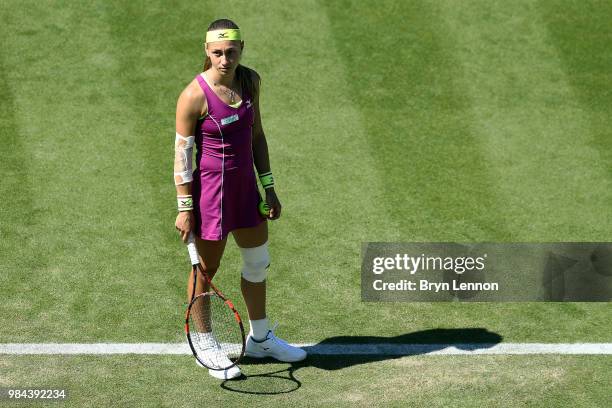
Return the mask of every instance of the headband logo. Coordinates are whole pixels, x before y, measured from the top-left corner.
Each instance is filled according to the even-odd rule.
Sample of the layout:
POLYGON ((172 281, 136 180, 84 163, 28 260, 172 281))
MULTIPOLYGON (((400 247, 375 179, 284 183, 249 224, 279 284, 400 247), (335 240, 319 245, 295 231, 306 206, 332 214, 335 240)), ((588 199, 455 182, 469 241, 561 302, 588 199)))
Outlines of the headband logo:
POLYGON ((234 40, 238 41, 241 40, 241 37, 239 29, 221 29, 219 30, 207 31, 205 43, 208 43, 217 41, 234 40))

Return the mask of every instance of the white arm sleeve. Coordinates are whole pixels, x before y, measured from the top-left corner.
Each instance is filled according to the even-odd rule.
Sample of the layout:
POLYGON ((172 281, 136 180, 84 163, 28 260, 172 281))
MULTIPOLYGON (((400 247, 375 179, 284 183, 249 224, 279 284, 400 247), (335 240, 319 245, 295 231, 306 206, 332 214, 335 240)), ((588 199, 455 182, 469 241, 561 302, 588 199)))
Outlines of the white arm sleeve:
POLYGON ((175 185, 187 184, 193 180, 192 171, 192 155, 195 136, 185 137, 176 132, 175 147, 174 174, 175 185))

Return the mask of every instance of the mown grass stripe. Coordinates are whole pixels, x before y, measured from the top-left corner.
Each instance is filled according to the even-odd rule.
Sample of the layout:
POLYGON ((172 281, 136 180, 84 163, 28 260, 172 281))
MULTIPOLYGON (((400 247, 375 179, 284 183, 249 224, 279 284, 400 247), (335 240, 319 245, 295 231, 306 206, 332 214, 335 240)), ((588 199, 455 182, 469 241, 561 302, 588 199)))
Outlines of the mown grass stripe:
MULTIPOLYGON (((597 165, 606 169, 608 179, 612 179, 612 119, 610 113, 612 102, 612 48, 608 46, 612 41, 612 3, 594 0, 578 2, 569 0, 537 2, 537 8, 540 18, 544 23, 548 32, 547 41, 556 48, 567 82, 572 88, 572 93, 578 100, 588 123, 588 131, 591 141, 590 146, 599 151, 600 160, 597 165), (575 44, 579 38, 579 45, 575 44)), ((610 185, 602 184, 599 189, 610 191, 610 185)))
POLYGON ((512 240, 534 241, 561 240, 572 241, 609 240, 609 223, 602 222, 601 214, 607 211, 611 199, 609 169, 602 160, 598 150, 593 147, 592 127, 587 111, 570 84, 557 49, 551 42, 544 18, 538 11, 537 2, 526 0, 510 4, 502 1, 484 3, 473 1, 436 3, 447 28, 454 55, 460 66, 455 79, 470 102, 470 115, 476 119, 472 130, 477 135, 483 154, 491 165, 491 171, 497 181, 494 191, 506 204, 497 215, 507 220, 512 240))
MULTIPOLYGON (((0 208, 0 252, 2 256, 0 260, 0 287, 4 287, 10 275, 18 269, 32 267, 35 263, 31 257, 26 256, 32 249, 30 245, 32 232, 30 228, 34 222, 34 215, 32 203, 33 194, 30 176, 28 172, 29 162, 29 156, 25 147, 28 142, 27 137, 21 130, 19 123, 20 110, 21 106, 17 100, 15 79, 11 75, 16 69, 16 64, 12 56, 4 55, 12 51, 3 47, 0 53, 0 97, 2 104, 0 111, 0 172, 2 176, 0 180, 0 194, 2 201, 0 208)), ((3 38, 16 37, 17 33, 10 34, 3 28, 1 32, 3 38)))
POLYGON ((369 150, 376 160, 377 167, 385 176, 382 181, 385 191, 384 200, 376 204, 391 213, 400 228, 399 238, 409 241, 461 241, 506 240, 508 236, 503 218, 498 217, 500 203, 494 191, 495 178, 489 173, 489 164, 481 151, 477 137, 471 131, 470 102, 456 85, 457 62, 449 51, 445 24, 439 18, 434 7, 425 2, 408 2, 386 1, 377 3, 376 10, 359 3, 344 1, 340 2, 319 2, 328 14, 338 55, 348 74, 348 83, 366 129, 369 150))
MULTIPOLYGON (((276 3, 256 1, 248 3, 230 2, 212 8, 213 14, 230 16, 240 26, 245 38, 244 63, 258 71, 262 78, 261 113, 270 153, 270 159, 278 196, 283 205, 283 215, 279 221, 270 223, 270 247, 272 262, 269 272, 269 315, 287 324, 287 330, 294 331, 289 326, 299 315, 318 316, 308 325, 302 325, 303 338, 313 338, 325 328, 341 324, 335 314, 320 311, 334 309, 339 302, 351 302, 359 296, 359 270, 361 242, 369 239, 396 240, 400 237, 400 230, 384 203, 383 174, 372 157, 362 117, 357 107, 346 66, 334 57, 337 53, 333 39, 334 32, 324 8, 314 1, 292 1, 276 3), (318 302, 302 301, 316 298, 318 302)), ((228 244, 220 283, 224 281, 229 267, 239 268, 239 262, 233 263, 234 249, 228 244)), ((233 276, 226 287, 236 286, 233 276)))
MULTIPOLYGON (((126 334, 130 332, 167 333, 156 321, 142 320, 146 328, 134 325, 127 315, 146 310, 149 315, 179 317, 182 313, 180 302, 171 296, 180 290, 164 283, 179 271, 187 275, 188 265, 180 269, 159 243, 164 232, 157 222, 159 212, 150 205, 150 197, 156 194, 146 180, 146 165, 153 160, 142 147, 147 143, 141 122, 135 120, 139 112, 133 106, 134 102, 125 96, 140 83, 124 83, 121 61, 122 41, 114 42, 105 16, 111 3, 82 6, 76 3, 60 8, 37 2, 30 11, 40 17, 33 19, 24 7, 11 7, 11 31, 4 54, 10 56, 10 76, 10 85, 19 102, 14 111, 19 112, 20 136, 24 141, 23 171, 28 174, 29 187, 35 192, 34 217, 20 217, 16 212, 2 221, 17 220, 32 235, 31 250, 24 259, 41 261, 22 269, 17 261, 3 284, 5 315, 17 317, 8 321, 2 338, 17 341, 44 331, 54 340, 71 337, 72 332, 92 335, 89 339, 108 338, 108 327, 126 334), (24 293, 35 292, 36 302, 26 302, 24 293), (154 303, 149 300, 149 293, 157 294, 160 300, 154 303), (150 271, 144 264, 156 265, 150 271)), ((19 239, 10 239, 15 246, 23 245, 19 239)), ((172 219, 165 229, 172 232, 172 219)), ((166 178, 171 184, 171 167, 166 178)), ((175 253, 184 248, 178 244, 175 253)))

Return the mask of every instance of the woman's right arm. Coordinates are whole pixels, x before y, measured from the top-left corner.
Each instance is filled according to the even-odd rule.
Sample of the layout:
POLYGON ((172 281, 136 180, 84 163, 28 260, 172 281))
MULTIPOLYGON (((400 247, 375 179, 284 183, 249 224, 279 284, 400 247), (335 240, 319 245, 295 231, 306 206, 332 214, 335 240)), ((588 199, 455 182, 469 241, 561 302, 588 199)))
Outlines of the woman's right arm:
POLYGON ((176 113, 176 132, 175 145, 174 178, 176 188, 179 211, 176 220, 175 226, 180 233, 183 241, 187 242, 189 234, 192 229, 194 221, 192 207, 193 209, 193 199, 186 198, 192 194, 191 184, 192 182, 192 159, 193 145, 195 138, 195 126, 198 118, 202 110, 202 94, 199 94, 189 85, 181 94, 178 99, 176 113))

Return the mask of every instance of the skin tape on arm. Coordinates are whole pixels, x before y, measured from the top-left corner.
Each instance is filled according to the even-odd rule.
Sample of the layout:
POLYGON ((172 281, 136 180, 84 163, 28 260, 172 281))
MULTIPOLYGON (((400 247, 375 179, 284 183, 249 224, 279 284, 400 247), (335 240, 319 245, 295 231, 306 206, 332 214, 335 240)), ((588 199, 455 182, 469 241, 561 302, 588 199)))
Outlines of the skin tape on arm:
POLYGON ((193 180, 192 171, 192 155, 195 136, 185 137, 176 132, 175 147, 174 175, 175 185, 187 184, 193 180))

